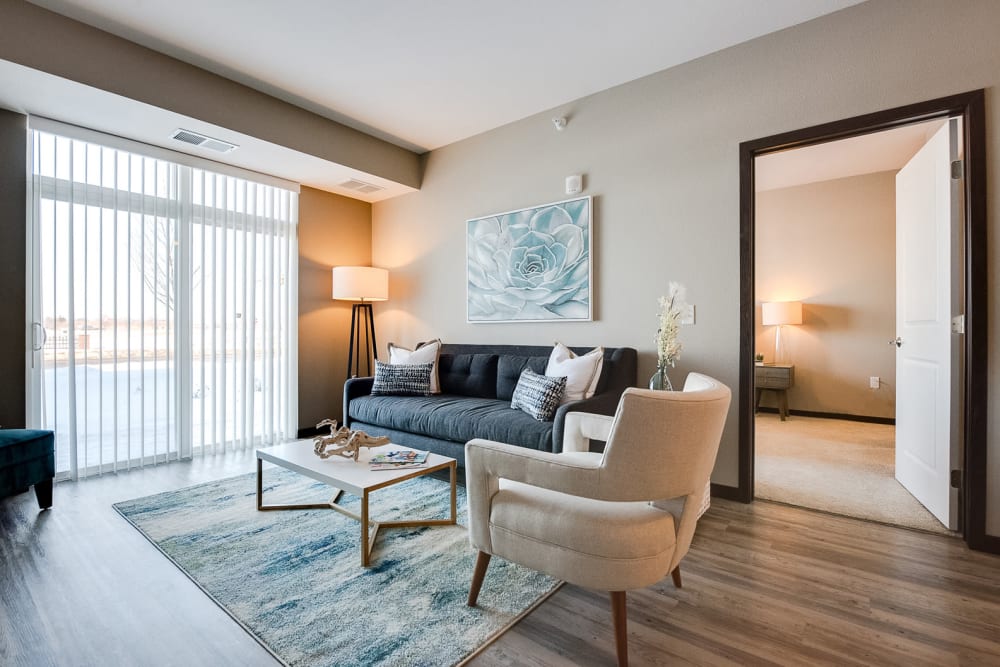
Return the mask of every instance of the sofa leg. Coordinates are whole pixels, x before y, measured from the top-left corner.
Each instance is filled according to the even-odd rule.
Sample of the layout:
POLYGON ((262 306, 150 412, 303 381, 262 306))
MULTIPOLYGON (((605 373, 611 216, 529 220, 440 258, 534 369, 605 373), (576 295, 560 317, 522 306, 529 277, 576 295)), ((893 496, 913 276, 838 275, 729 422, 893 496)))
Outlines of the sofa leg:
POLYGON ((627 667, 628 663, 628 653, 626 592, 622 591, 610 591, 613 622, 618 665, 620 667, 627 667))
POLYGON ((46 480, 35 484, 34 489, 37 501, 40 509, 47 509, 52 506, 53 484, 52 477, 46 480))
POLYGON ((476 606, 480 590, 491 558, 491 554, 479 550, 476 562, 468 598, 467 605, 471 607, 476 606))
POLYGON ((676 588, 682 588, 681 572, 678 564, 671 573, 673 582, 676 588))

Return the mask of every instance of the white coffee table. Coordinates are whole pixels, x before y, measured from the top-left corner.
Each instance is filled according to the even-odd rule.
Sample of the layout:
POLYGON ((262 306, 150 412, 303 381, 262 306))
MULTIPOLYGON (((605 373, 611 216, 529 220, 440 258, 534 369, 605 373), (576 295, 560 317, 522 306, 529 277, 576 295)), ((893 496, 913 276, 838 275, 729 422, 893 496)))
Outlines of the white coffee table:
POLYGON ((361 563, 364 568, 370 565, 372 550, 380 528, 393 528, 450 525, 456 524, 456 483, 457 463, 455 459, 433 453, 429 455, 426 467, 397 470, 370 470, 368 462, 371 457, 381 452, 411 450, 393 443, 374 448, 362 448, 358 461, 340 456, 322 459, 314 454, 312 440, 300 440, 257 450, 257 510, 262 511, 317 509, 332 509, 361 523, 361 563), (372 521, 369 516, 369 495, 374 491, 443 469, 450 469, 450 519, 407 520, 403 521, 372 521), (280 505, 263 505, 262 465, 264 461, 280 466, 329 485, 337 491, 328 503, 280 505), (345 491, 361 498, 361 513, 357 514, 341 506, 338 502, 345 491))

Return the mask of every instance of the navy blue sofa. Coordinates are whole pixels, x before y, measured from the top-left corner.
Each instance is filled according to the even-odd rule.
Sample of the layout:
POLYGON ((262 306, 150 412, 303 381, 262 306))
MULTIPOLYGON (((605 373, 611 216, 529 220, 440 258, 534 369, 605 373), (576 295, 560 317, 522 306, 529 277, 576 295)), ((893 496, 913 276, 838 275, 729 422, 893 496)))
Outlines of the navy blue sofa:
MULTIPOLYGON (((372 435, 388 436, 397 444, 430 451, 457 459, 460 467, 464 467, 464 444, 471 439, 484 438, 544 451, 561 452, 565 415, 573 410, 613 415, 624 388, 636 385, 637 353, 634 348, 605 348, 604 364, 595 395, 591 398, 560 406, 551 422, 539 422, 522 411, 510 407, 511 398, 521 372, 526 368, 544 374, 552 346, 444 344, 439 359, 439 377, 442 393, 430 396, 370 396, 373 378, 352 378, 345 383, 343 412, 345 425, 372 435)), ((580 355, 593 348, 570 348, 580 355)))

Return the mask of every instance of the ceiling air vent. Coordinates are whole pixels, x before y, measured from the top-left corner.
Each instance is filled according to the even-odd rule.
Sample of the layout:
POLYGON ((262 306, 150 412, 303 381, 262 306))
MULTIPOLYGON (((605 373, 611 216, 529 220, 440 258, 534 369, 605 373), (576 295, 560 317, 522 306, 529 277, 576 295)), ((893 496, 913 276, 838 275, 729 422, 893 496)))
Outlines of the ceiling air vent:
POLYGON ((366 194, 370 194, 385 189, 384 187, 372 184, 352 178, 339 184, 342 187, 347 189, 354 190, 366 194))
POLYGON ((171 136, 171 138, 185 143, 221 153, 227 153, 237 148, 238 146, 229 142, 209 137, 192 131, 181 129, 177 129, 171 136))

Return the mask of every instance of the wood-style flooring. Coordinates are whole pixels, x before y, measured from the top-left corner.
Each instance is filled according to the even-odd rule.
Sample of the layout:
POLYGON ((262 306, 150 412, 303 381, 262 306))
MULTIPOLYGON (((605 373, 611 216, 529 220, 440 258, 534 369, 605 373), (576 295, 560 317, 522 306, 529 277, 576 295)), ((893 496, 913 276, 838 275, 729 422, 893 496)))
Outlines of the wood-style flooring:
MULTIPOLYGON (((670 580, 628 595, 630 655, 633 665, 812 665, 1000 665, 1000 557, 971 552, 959 540, 762 502, 747 506, 718 500, 700 522, 692 550, 682 564, 684 589, 675 589, 670 580)), ((113 502, 254 470, 253 454, 230 455, 56 485, 53 511, 39 513, 32 492, 0 501, 0 665, 213 665, 275 665, 274 659, 110 507, 113 502)), ((609 596, 567 585, 473 661, 477 666, 611 665, 615 662, 609 596)))

